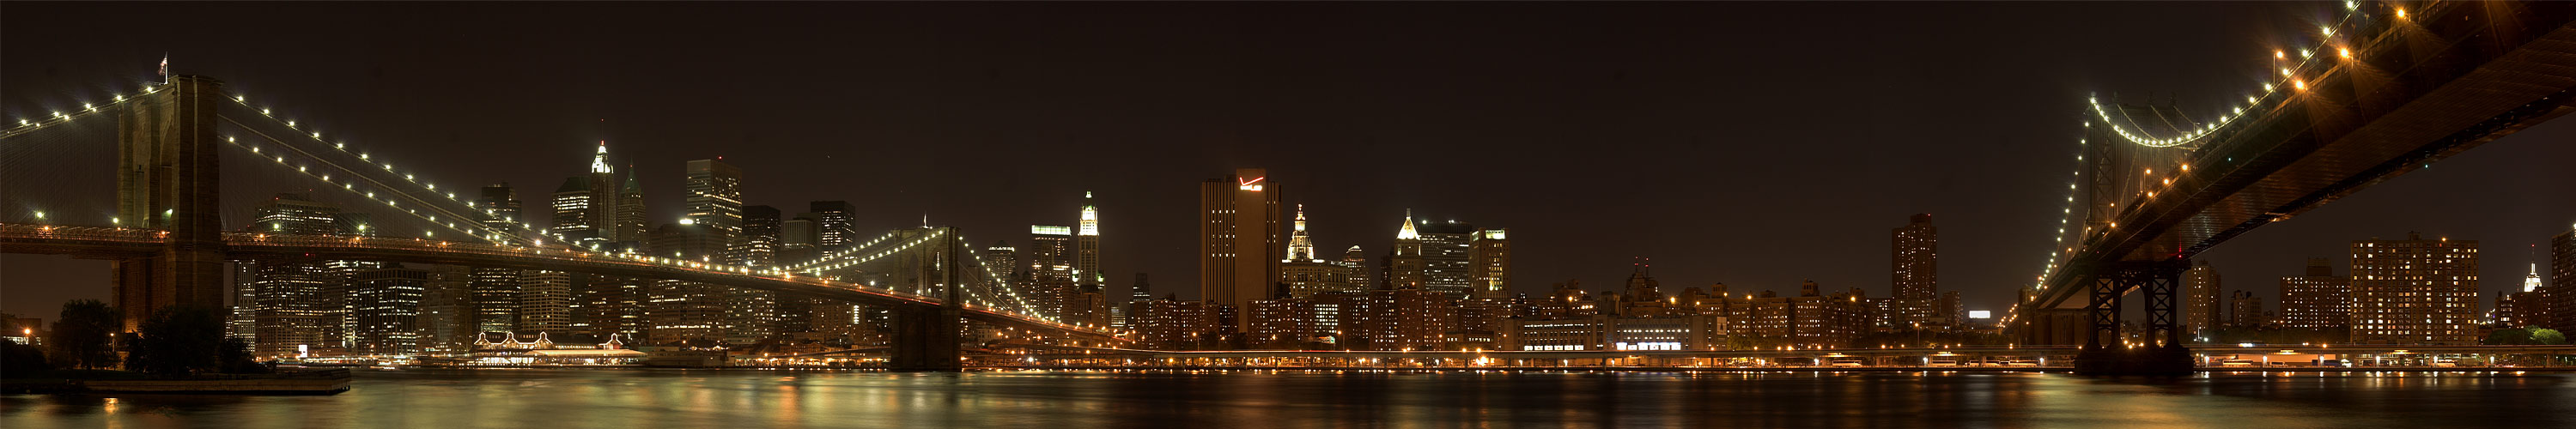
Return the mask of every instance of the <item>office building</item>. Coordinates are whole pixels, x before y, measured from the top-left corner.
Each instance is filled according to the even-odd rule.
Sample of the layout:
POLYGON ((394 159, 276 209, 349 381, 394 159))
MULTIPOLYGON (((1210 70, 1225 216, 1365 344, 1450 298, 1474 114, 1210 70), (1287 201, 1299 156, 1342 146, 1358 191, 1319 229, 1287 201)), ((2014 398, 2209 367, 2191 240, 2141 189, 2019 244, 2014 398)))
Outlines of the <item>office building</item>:
POLYGON ((472 270, 468 267, 448 265, 426 265, 419 267, 427 271, 428 278, 421 293, 418 324, 420 335, 420 346, 423 351, 452 352, 467 350, 477 333, 473 310, 472 270))
MULTIPOLYGON (((472 269, 471 291, 472 322, 477 332, 510 332, 517 324, 518 297, 520 293, 519 269, 476 267, 472 269)), ((506 183, 484 186, 476 203, 476 207, 492 212, 496 220, 486 222, 497 229, 512 229, 508 221, 517 221, 521 215, 521 203, 515 196, 515 191, 506 183)), ((580 206, 587 207, 587 194, 577 194, 580 206)), ((522 237, 542 241, 543 237, 522 237)), ((558 211, 557 219, 561 219, 563 212, 558 211)))
POLYGON ((851 203, 844 201, 814 201, 809 203, 809 213, 811 214, 819 246, 824 249, 838 249, 844 246, 857 244, 860 238, 855 228, 855 208, 851 203))
POLYGON ((1279 184, 1268 180, 1266 170, 1255 168, 1236 169, 1234 176, 1206 181, 1201 187, 1199 246, 1201 296, 1220 305, 1241 308, 1253 300, 1270 298, 1279 272, 1279 261, 1284 259, 1280 241, 1279 184))
POLYGON ((1501 228, 1491 228, 1477 231, 1469 241, 1469 266, 1475 298, 1490 300, 1507 298, 1511 272, 1511 249, 1506 230, 1501 228))
POLYGON ((518 322, 513 332, 528 334, 546 334, 550 336, 558 336, 572 333, 576 284, 574 284, 575 274, 567 272, 543 270, 527 270, 522 272, 520 294, 518 300, 518 322))
POLYGON ((1034 294, 1032 304, 1036 305, 1045 316, 1060 317, 1065 314, 1066 294, 1080 292, 1075 286, 1073 228, 1064 226, 1032 225, 1026 292, 1034 294))
POLYGON ((1375 290, 1379 282, 1377 273, 1369 269, 1367 262, 1368 258, 1362 246, 1354 245, 1348 249, 1336 263, 1345 271, 1344 278, 1351 283, 1350 288, 1357 291, 1375 290))
POLYGON ((1390 253, 1380 265, 1385 272, 1383 289, 1423 289, 1427 287, 1427 262, 1423 254, 1425 245, 1416 227, 1416 222, 1408 209, 1407 215, 1400 225, 1390 253))
MULTIPOLYGON (((329 347, 339 342, 332 334, 340 321, 342 297, 334 296, 344 288, 335 287, 336 277, 328 261, 243 262, 236 270, 252 274, 244 291, 236 294, 249 296, 250 313, 254 351, 267 356, 292 355, 300 350, 329 347)), ((354 229, 343 223, 344 217, 337 206, 314 201, 305 193, 282 193, 255 207, 256 218, 248 229, 253 232, 299 234, 337 234, 350 232, 354 229)))
POLYGON ((1416 229, 1421 246, 1421 256, 1423 263, 1423 288, 1441 294, 1453 300, 1461 300, 1475 297, 1480 292, 1473 282, 1478 272, 1471 267, 1472 242, 1477 229, 1472 225, 1451 220, 1444 222, 1421 222, 1416 229))
POLYGON ((430 271, 393 264, 377 268, 360 270, 351 275, 352 287, 348 292, 351 343, 348 352, 354 355, 382 356, 415 354, 420 351, 421 340, 420 309, 424 291, 429 287, 430 271))

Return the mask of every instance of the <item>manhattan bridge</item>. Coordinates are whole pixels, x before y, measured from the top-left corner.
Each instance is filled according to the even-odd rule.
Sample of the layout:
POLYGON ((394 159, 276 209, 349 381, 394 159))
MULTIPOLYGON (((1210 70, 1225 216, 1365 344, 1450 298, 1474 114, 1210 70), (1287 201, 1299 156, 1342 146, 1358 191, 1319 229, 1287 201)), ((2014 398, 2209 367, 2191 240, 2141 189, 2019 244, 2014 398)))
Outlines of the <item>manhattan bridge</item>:
MULTIPOLYGON (((2004 322, 2023 346, 2081 346, 2077 366, 2098 372, 2172 372, 2190 368, 2176 297, 2178 279, 2193 256, 2268 223, 2285 221, 2370 186, 2576 110, 2576 2, 2348 2, 2310 31, 2258 60, 2206 67, 2259 67, 2268 78, 2249 84, 2226 111, 2189 112, 2168 104, 2133 103, 2102 95, 2077 95, 2084 133, 2068 140, 2069 174, 2065 194, 2043 196, 2063 206, 2052 244, 2004 322), (2144 300, 2146 341, 2124 341, 2122 305, 2133 294, 2144 300)), ((47 135, 93 135, 112 126, 116 182, 113 215, 5 213, 0 229, 0 251, 113 260, 116 306, 132 309, 221 304, 227 261, 304 258, 394 261, 569 272, 702 283, 876 306, 896 313, 891 366, 908 369, 956 369, 965 324, 980 323, 1045 334, 1074 345, 1117 346, 1129 341, 1111 330, 1050 321, 1022 288, 967 250, 956 228, 904 229, 811 259, 766 266, 729 265, 591 248, 481 209, 392 162, 272 113, 266 101, 227 91, 224 82, 206 76, 177 75, 56 111, 15 111, 0 144, 107 147, 106 140, 47 135), (373 213, 416 223, 419 236, 286 234, 231 230, 221 217, 220 170, 226 162, 255 164, 369 201, 373 213), (911 272, 892 285, 850 282, 864 273, 911 272)), ((10 157, 10 169, 95 169, 94 165, 29 165, 38 161, 10 157)), ((11 183, 11 194, 44 183, 11 183)), ((18 201, 20 208, 54 202, 18 201)))

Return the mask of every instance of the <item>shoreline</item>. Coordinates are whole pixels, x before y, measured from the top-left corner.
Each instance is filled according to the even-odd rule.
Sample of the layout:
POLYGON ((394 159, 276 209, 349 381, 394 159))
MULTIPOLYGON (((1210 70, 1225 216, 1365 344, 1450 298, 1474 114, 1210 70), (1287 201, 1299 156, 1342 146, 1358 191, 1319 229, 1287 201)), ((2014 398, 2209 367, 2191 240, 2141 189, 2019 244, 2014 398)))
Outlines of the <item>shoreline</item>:
MULTIPOLYGON (((1697 372, 1720 373, 1892 373, 1919 372, 1968 373, 2073 373, 2073 367, 1774 367, 1752 368, 1664 367, 1512 367, 1444 368, 1184 366, 1162 367, 1066 366, 1027 367, 1009 366, 969 366, 961 369, 967 372, 1039 371, 1247 371, 1270 372, 1563 372, 1697 372)), ((2349 368, 2195 368, 2193 374, 2294 373, 2503 373, 2536 374, 2576 373, 2576 367, 2492 368, 2379 367, 2349 368)), ((577 370, 683 370, 894 372, 904 372, 880 368, 789 366, 670 367, 589 365, 571 366, 513 365, 509 366, 460 366, 404 367, 397 369, 376 369, 372 371, 488 370, 568 369, 577 370)))

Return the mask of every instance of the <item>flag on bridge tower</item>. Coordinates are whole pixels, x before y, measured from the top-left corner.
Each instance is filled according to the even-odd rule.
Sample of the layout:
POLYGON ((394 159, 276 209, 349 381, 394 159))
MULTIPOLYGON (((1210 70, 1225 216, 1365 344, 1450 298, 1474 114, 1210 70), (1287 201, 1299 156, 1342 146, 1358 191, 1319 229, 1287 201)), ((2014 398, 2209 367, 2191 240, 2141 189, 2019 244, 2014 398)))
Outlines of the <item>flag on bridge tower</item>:
POLYGON ((165 78, 165 83, 169 74, 169 66, 168 55, 165 51, 165 55, 160 63, 159 68, 159 75, 165 78))

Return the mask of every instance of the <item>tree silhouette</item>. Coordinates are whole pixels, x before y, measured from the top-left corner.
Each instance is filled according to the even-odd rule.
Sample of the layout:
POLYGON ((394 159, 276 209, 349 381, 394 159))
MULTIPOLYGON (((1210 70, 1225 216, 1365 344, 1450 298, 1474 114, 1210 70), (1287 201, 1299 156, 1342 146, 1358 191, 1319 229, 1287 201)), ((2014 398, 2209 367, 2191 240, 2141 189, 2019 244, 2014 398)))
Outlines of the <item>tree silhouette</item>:
POLYGON ((121 312, 98 300, 74 300, 66 303, 55 325, 52 335, 48 340, 54 350, 53 356, 65 366, 82 369, 94 369, 112 366, 116 359, 112 345, 112 336, 120 330, 121 312))

